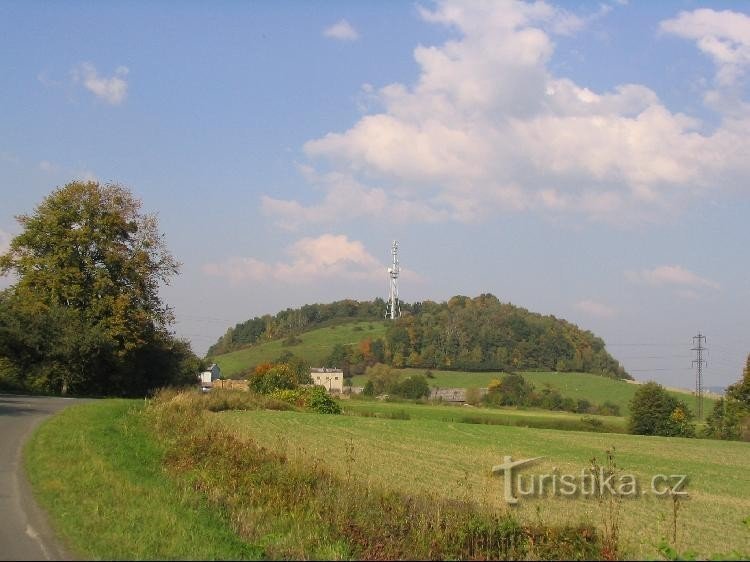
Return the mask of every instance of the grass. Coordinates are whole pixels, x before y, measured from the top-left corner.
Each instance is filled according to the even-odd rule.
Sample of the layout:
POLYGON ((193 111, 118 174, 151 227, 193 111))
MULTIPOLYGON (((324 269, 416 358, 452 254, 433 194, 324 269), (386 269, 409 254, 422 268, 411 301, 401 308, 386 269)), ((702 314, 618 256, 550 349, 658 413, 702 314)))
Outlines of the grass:
MULTIPOLYGON (((460 405, 443 405, 417 404, 406 402, 391 402, 360 400, 341 401, 345 413, 365 417, 377 417, 393 419, 403 411, 404 419, 413 419, 439 421, 453 423, 465 423, 574 430, 585 431, 593 429, 589 425, 582 421, 583 415, 563 412, 534 409, 496 408, 472 407, 460 405)), ((619 433, 626 432, 627 421, 624 417, 610 416, 585 416, 601 421, 600 431, 619 433)))
POLYGON ((224 375, 230 377, 238 374, 258 364, 276 359, 286 350, 305 359, 313 365, 321 365, 336 344, 356 344, 367 338, 374 338, 384 337, 386 326, 382 321, 363 321, 329 326, 303 333, 298 336, 302 343, 292 346, 282 346, 282 340, 278 340, 256 345, 222 355, 218 355, 210 358, 218 364, 224 375))
POLYGON ((78 557, 102 559, 259 559, 264 555, 262 549, 246 544, 235 535, 221 512, 211 509, 200 494, 179 487, 165 476, 162 465, 164 447, 148 436, 139 413, 143 406, 141 401, 107 400, 92 404, 70 407, 44 423, 34 435, 25 450, 26 467, 37 499, 50 515, 53 527, 78 557))
POLYGON ((304 455, 291 457, 273 448, 262 446, 252 437, 227 431, 221 417, 210 410, 239 407, 267 413, 257 408, 274 406, 273 402, 250 393, 222 392, 227 400, 203 396, 199 393, 166 391, 159 394, 146 412, 150 425, 167 445, 168 452, 165 464, 171 474, 188 489, 201 489, 216 508, 228 513, 239 535, 264 546, 269 557, 277 559, 518 559, 598 559, 602 555, 600 538, 592 526, 569 521, 553 527, 534 522, 521 525, 512 513, 488 508, 487 504, 469 499, 452 500, 430 491, 406 492, 387 486, 372 486, 345 470, 337 472, 304 455))
MULTIPOLYGON (((608 401, 620 406, 620 413, 626 417, 629 413, 629 403, 639 386, 625 381, 587 373, 531 372, 523 372, 523 376, 537 388, 542 388, 547 385, 560 391, 563 397, 569 397, 573 399, 586 399, 598 406, 608 401)), ((430 386, 444 388, 457 388, 486 387, 491 380, 502 377, 504 373, 492 372, 462 372, 433 370, 434 379, 429 379, 430 386)), ((690 408, 694 410, 695 400, 691 394, 672 391, 667 392, 686 402, 690 408)), ((368 378, 363 375, 353 378, 353 386, 363 386, 368 378)), ((716 401, 704 397, 704 411, 710 412, 716 401)), ((404 374, 423 374, 426 369, 403 369, 404 374)))
MULTIPOLYGON (((328 416, 290 412, 224 412, 217 415, 228 430, 288 456, 314 462, 342 475, 352 472, 358 482, 413 493, 435 493, 444 498, 493 502, 501 509, 502 483, 490 476, 490 468, 509 454, 515 459, 545 456, 529 473, 551 472, 554 468, 577 475, 595 457, 603 458, 605 450, 615 446, 617 463, 624 470, 634 473, 646 488, 654 474, 688 474, 690 499, 681 506, 678 518, 678 542, 674 545, 680 552, 693 551, 701 557, 735 552, 750 553, 750 533, 746 521, 750 513, 750 448, 746 443, 564 431, 443 421, 428 406, 423 417, 419 417, 416 406, 382 404, 379 409, 396 408, 409 412, 410 420, 352 416, 328 416)), ((659 545, 664 537, 671 537, 672 502, 649 494, 624 502, 621 517, 621 541, 628 556, 638 558, 659 556, 659 545)), ((522 522, 539 521, 550 526, 572 521, 601 521, 603 508, 596 500, 581 498, 524 499, 516 513, 522 522)))

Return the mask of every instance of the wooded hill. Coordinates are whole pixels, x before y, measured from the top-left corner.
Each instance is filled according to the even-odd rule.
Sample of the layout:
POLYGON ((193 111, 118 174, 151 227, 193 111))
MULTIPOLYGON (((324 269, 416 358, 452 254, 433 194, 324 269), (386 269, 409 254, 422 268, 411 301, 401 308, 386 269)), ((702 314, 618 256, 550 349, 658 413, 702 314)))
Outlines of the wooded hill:
MULTIPOLYGON (((382 362, 397 367, 484 371, 505 371, 524 370, 589 372, 616 378, 632 378, 606 350, 603 340, 571 323, 553 316, 545 316, 508 303, 502 303, 493 294, 483 294, 475 298, 456 296, 443 303, 426 301, 402 305, 402 318, 388 322, 384 337, 374 339, 363 333, 358 345, 334 346, 326 366, 350 367, 382 362)), ((360 320, 382 320, 386 304, 381 298, 370 301, 343 300, 328 304, 314 304, 283 311, 274 316, 257 317, 230 328, 224 336, 209 349, 208 356, 212 357, 248 346, 284 338, 291 340, 299 334, 325 325, 360 320)))

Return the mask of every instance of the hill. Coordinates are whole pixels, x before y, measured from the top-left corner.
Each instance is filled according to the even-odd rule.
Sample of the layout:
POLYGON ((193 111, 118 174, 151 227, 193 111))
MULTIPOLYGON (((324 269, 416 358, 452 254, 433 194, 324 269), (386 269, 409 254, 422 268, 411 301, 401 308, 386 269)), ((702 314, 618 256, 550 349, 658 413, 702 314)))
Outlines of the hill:
POLYGON ((343 368, 346 374, 361 374, 367 365, 382 362, 398 368, 409 367, 463 371, 503 371, 522 370, 588 372, 615 378, 631 378, 606 350, 603 340, 571 323, 553 316, 545 316, 499 300, 490 293, 473 298, 456 296, 443 303, 428 301, 402 305, 403 317, 385 324, 383 334, 340 340, 333 336, 334 330, 316 335, 315 352, 303 345, 311 334, 326 324, 342 324, 366 320, 380 326, 385 303, 380 299, 362 302, 348 300, 325 304, 307 305, 298 309, 288 309, 273 316, 258 317, 232 327, 209 351, 208 355, 231 375, 254 365, 253 361, 273 359, 282 351, 280 340, 297 344, 291 351, 309 361, 343 368), (329 355, 322 356, 322 349, 330 349, 329 355), (234 355, 240 349, 247 353, 234 355))

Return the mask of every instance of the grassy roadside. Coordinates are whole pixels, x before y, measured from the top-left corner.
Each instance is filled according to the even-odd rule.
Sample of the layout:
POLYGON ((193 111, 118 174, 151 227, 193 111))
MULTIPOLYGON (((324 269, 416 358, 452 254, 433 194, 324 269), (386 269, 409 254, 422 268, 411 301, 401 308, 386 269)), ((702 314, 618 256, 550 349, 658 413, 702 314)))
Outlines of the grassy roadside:
POLYGON ((263 551, 240 540, 233 532, 223 513, 210 508, 199 493, 186 490, 167 478, 162 467, 165 450, 147 434, 140 412, 144 406, 141 401, 108 400, 69 408, 42 424, 24 450, 26 466, 36 499, 48 512, 54 528, 74 554, 84 558, 109 559, 260 559, 263 551))

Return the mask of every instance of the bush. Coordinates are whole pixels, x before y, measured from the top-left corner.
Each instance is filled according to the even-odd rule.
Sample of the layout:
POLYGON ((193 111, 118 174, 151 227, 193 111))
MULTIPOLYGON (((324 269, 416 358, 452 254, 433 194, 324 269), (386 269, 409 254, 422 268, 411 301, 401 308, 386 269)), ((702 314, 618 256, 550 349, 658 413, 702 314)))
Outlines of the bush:
POLYGON ((266 363, 257 366, 248 378, 248 388, 253 391, 262 394, 270 394, 276 390, 285 389, 294 389, 303 384, 309 384, 312 382, 309 372, 309 368, 305 362, 299 358, 292 356, 289 360, 289 362, 276 364, 266 363))
POLYGON ((430 389, 426 378, 421 375, 413 375, 394 385, 390 391, 397 396, 414 400, 430 396, 430 389))
POLYGON ((312 387, 304 387, 293 389, 279 389, 271 393, 271 397, 277 400, 289 403, 295 406, 308 409, 317 413, 330 414, 341 414, 341 409, 337 402, 329 395, 323 387, 317 386, 312 387))
POLYGON ((691 422, 692 414, 685 404, 672 396, 660 385, 654 382, 648 382, 638 388, 630 404, 631 413, 629 421, 629 431, 634 434, 645 435, 675 436, 690 437, 695 436, 695 428, 691 422))

